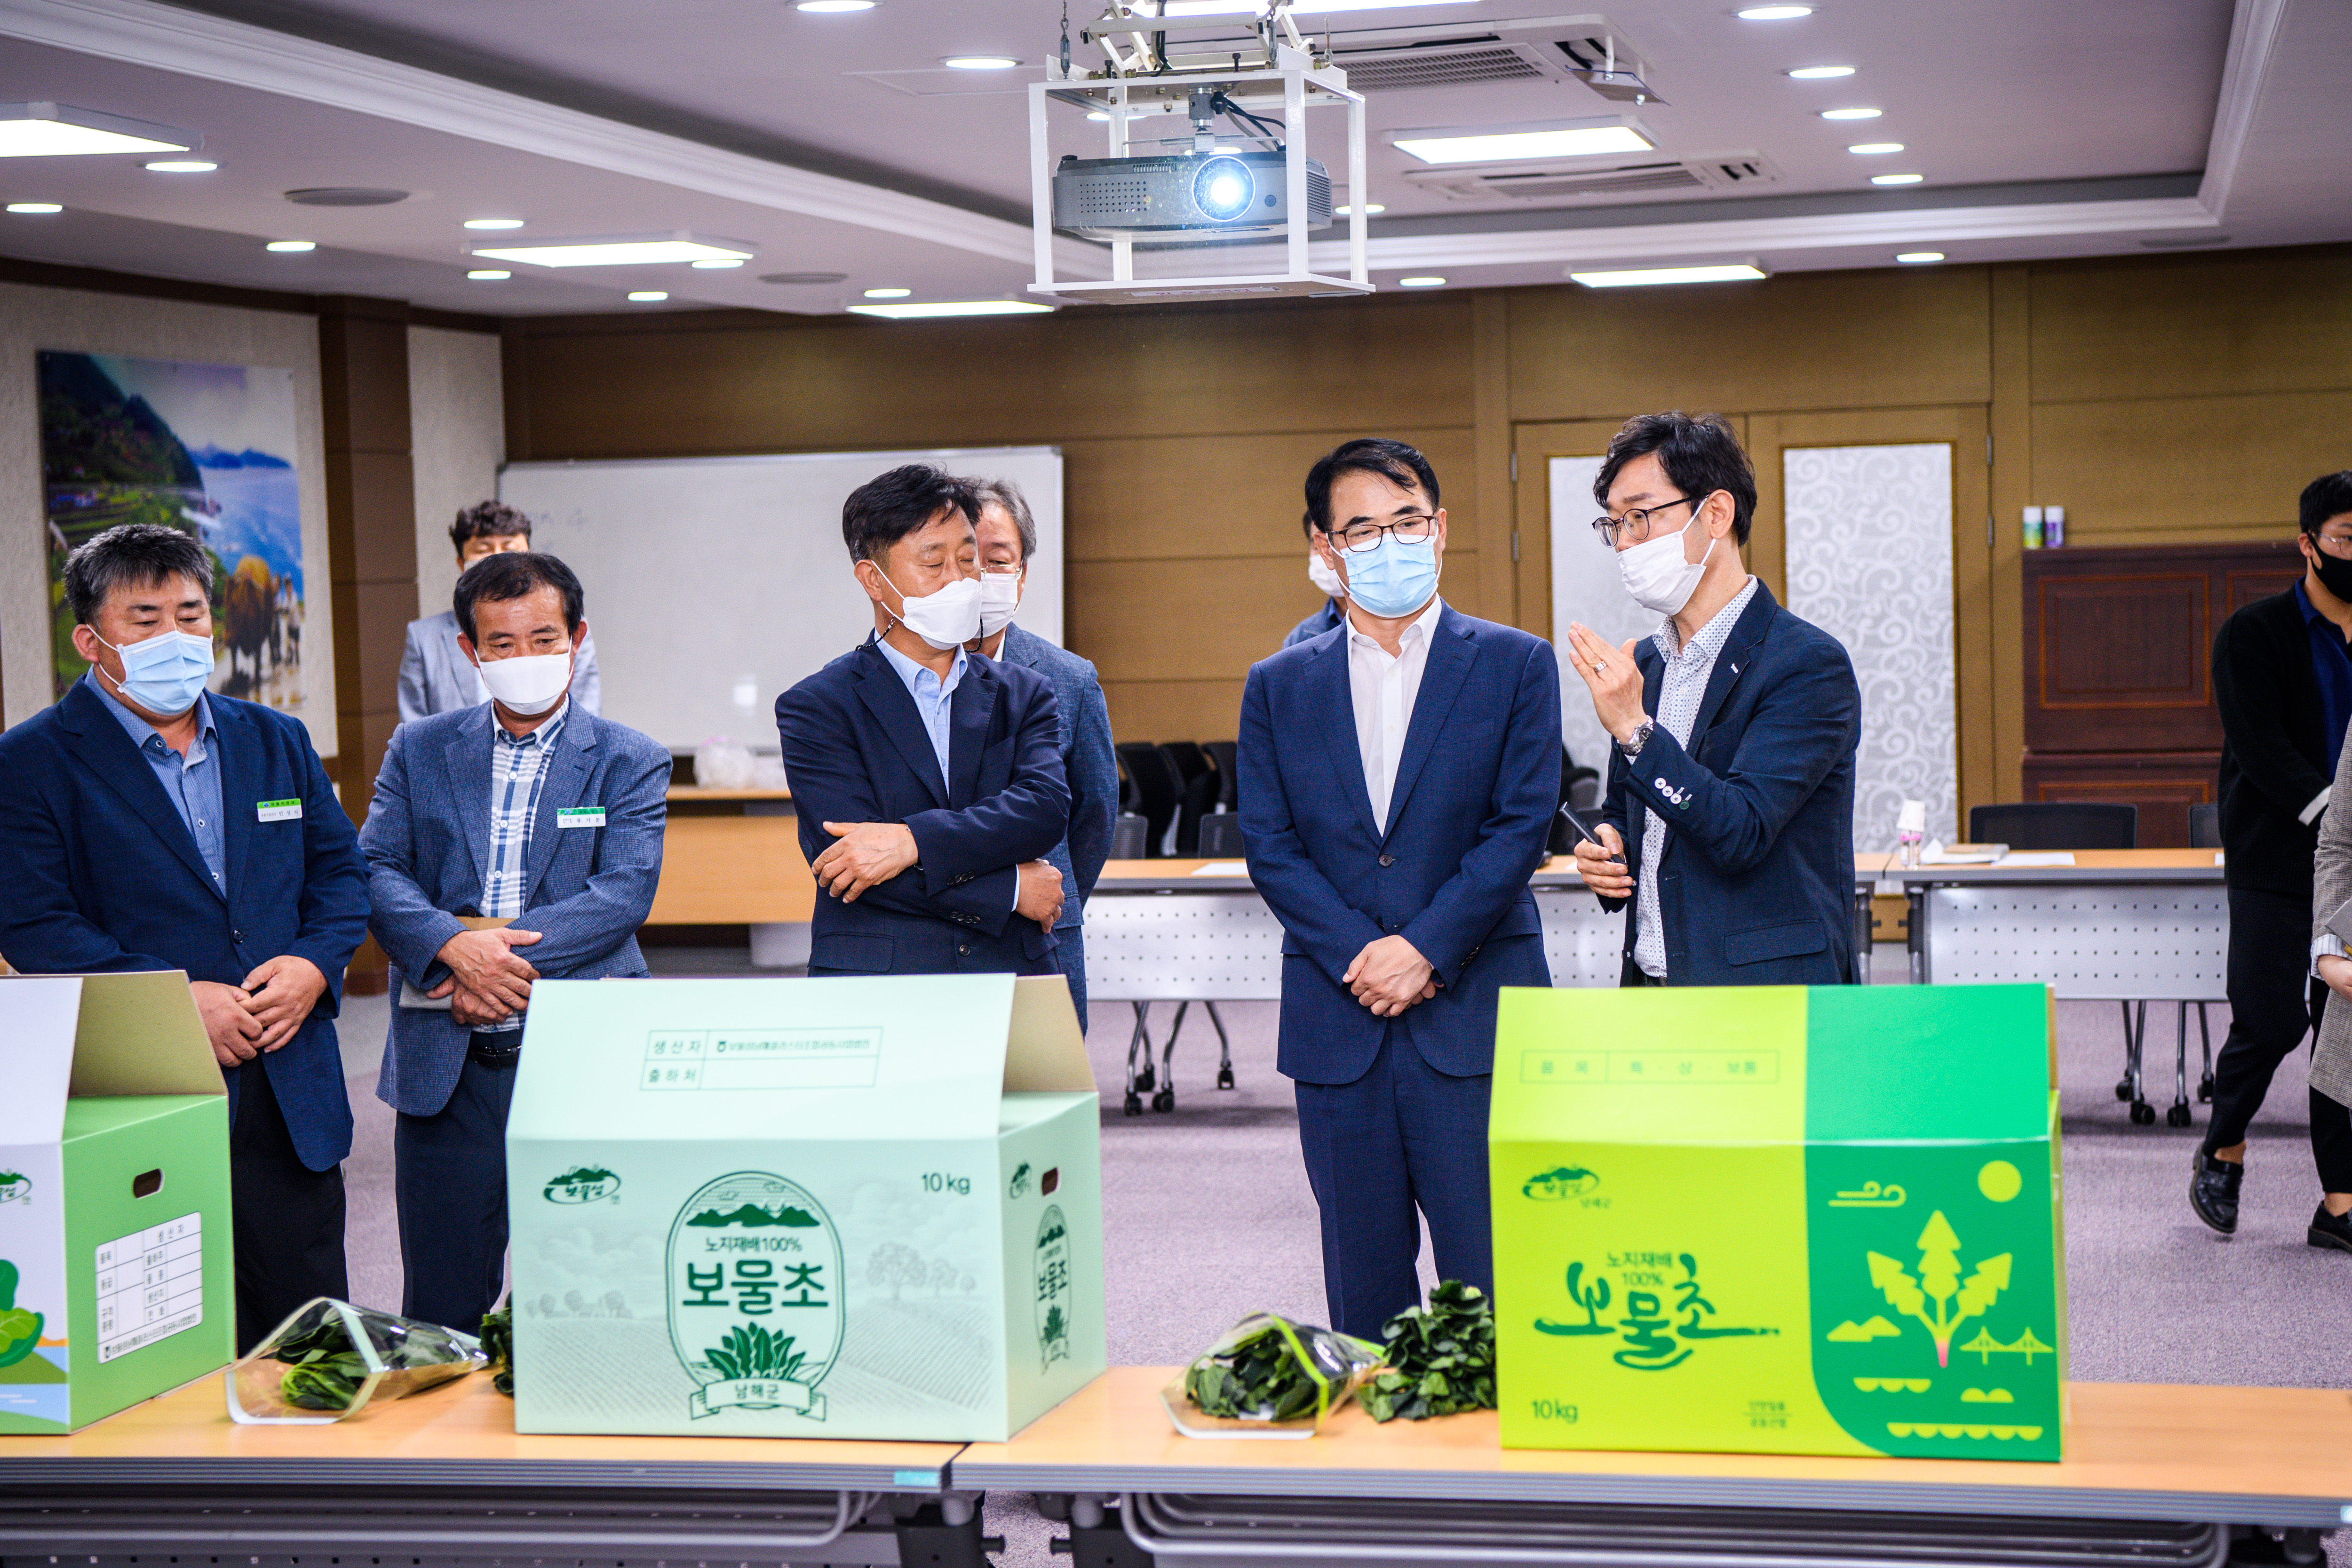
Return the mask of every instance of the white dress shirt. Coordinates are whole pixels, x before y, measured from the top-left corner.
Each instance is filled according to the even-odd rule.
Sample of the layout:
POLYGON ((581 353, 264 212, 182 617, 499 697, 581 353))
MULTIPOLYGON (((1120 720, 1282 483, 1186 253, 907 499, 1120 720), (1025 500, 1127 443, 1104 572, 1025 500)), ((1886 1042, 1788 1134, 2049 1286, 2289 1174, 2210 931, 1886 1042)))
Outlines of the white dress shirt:
POLYGON ((1426 665, 1429 647, 1444 608, 1442 596, 1433 595, 1430 603, 1401 633, 1398 656, 1391 657, 1376 639, 1347 621, 1350 689, 1365 784, 1376 824, 1385 832, 1400 760, 1426 665))
MULTIPOLYGON (((1685 643, 1680 643, 1674 618, 1667 617, 1653 639, 1664 662, 1655 724, 1687 747, 1712 670, 1738 620, 1755 595, 1758 580, 1753 577, 1685 643)), ((1656 812, 1646 807, 1637 894, 1635 963, 1645 974, 1657 979, 1667 978, 1667 963, 1657 877, 1669 829, 1656 812)))

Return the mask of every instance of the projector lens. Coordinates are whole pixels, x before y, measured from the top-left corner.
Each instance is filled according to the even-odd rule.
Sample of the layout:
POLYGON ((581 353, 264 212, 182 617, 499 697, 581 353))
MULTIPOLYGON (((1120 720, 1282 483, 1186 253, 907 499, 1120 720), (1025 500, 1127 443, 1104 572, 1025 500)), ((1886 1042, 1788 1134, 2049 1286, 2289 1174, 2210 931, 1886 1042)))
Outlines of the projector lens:
POLYGON ((1205 216, 1222 222, 1238 217, 1250 210, 1255 190, 1253 175, 1247 165, 1231 157, 1214 157, 1205 163, 1195 178, 1194 191, 1196 205, 1205 216))

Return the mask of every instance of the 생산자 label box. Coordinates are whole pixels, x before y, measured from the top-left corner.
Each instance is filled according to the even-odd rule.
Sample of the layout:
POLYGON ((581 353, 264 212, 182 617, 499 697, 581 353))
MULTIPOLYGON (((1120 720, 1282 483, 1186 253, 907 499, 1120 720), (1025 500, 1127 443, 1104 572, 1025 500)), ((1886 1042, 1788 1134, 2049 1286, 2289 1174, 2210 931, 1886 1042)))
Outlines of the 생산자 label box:
POLYGON ((528 1432, 975 1440, 1004 1439, 1105 1370, 1097 1099, 1064 981, 977 975, 872 978, 541 982, 534 991, 508 1132, 517 1428, 528 1432))
POLYGON ((1501 995, 1490 1129, 1501 1440, 1505 1447, 1859 1454, 2052 1460, 2061 1458, 2066 1337, 2050 997, 2042 986, 1507 989, 1501 995))
POLYGON ((182 972, 85 975, 0 978, 0 1052, 8 1067, 9 1093, 0 1100, 0 1434, 68 1432, 225 1365, 234 1354, 227 1094, 182 972))

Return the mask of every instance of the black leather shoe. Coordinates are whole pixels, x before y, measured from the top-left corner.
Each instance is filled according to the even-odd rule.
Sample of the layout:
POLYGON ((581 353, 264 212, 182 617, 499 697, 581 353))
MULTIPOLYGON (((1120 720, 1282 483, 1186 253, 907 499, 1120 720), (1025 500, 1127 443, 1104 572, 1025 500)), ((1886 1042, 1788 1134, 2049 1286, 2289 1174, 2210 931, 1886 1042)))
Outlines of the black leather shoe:
POLYGON ((2323 1203, 2315 1211, 2307 1231, 2308 1244, 2314 1247, 2330 1247, 2352 1253, 2352 1215, 2340 1216, 2330 1215, 2323 1203))
POLYGON ((2199 1218, 2217 1232, 2231 1236, 2237 1228, 2240 1194, 2244 1170, 2242 1163, 2223 1163, 2200 1151, 2193 1159, 2189 1202, 2199 1218))

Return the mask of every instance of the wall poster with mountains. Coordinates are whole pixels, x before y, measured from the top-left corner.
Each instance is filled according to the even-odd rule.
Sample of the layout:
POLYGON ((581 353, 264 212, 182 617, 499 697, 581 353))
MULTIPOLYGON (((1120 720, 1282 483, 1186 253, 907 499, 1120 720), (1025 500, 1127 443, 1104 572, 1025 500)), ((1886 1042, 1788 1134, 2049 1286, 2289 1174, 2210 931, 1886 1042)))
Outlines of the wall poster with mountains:
POLYGON ((72 617, 63 599, 63 567, 70 550, 116 523, 150 522, 177 529, 200 542, 214 557, 215 691, 299 712, 304 704, 303 641, 305 591, 292 373, 285 368, 216 365, 43 350, 37 356, 56 696, 61 696, 87 667, 71 646, 72 617))

